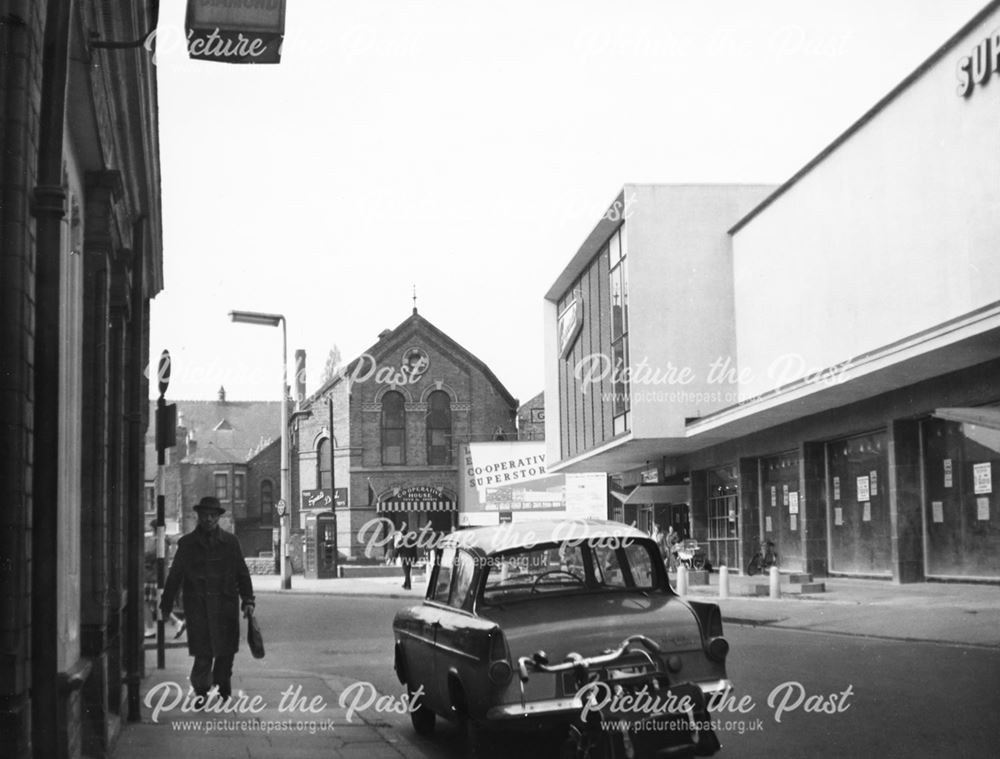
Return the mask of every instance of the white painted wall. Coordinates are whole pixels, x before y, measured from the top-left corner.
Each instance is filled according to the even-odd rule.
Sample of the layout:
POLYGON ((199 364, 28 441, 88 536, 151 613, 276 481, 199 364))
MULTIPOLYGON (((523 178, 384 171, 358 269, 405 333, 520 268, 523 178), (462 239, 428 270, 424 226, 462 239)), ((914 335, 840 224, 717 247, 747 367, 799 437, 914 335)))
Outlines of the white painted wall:
POLYGON ((649 367, 648 382, 632 382, 632 427, 636 437, 683 437, 685 417, 701 416, 736 402, 736 389, 732 383, 709 376, 713 363, 729 358, 735 369, 735 334, 733 324, 732 242, 727 230, 766 196, 774 186, 760 185, 627 185, 624 192, 632 215, 625 221, 629 283, 631 365, 636 373, 641 365, 649 367))
POLYGON ((808 371, 829 367, 969 312, 1000 299, 1000 75, 964 99, 957 94, 957 62, 1000 25, 1000 14, 994 14, 945 54, 865 125, 733 236, 736 334, 739 365, 752 376, 740 387, 740 399, 756 396, 802 376, 808 371))

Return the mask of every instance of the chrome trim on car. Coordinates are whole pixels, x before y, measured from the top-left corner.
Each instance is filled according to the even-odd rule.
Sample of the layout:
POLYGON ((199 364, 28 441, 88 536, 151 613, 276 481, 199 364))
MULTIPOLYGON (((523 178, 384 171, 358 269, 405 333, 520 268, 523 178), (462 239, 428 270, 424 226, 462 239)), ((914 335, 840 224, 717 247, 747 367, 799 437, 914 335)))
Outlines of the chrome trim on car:
POLYGON ((732 684, 730 680, 726 679, 722 679, 715 681, 696 683, 697 685, 704 694, 709 695, 716 693, 720 693, 732 688, 732 684))
POLYGON ((492 707, 487 711, 486 720, 494 720, 513 719, 543 715, 550 715, 577 712, 583 708, 582 700, 576 696, 568 698, 551 699, 532 701, 522 705, 518 703, 506 704, 492 707))

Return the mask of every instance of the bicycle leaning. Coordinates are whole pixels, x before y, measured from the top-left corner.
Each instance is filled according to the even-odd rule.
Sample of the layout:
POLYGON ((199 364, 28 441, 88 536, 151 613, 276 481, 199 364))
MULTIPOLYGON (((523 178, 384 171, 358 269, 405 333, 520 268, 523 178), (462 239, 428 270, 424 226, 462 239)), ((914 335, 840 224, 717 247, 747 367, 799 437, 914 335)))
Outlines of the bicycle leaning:
POLYGON ((778 556, 774 549, 774 543, 771 541, 762 541, 760 545, 760 549, 752 558, 747 566, 747 574, 751 576, 761 573, 770 569, 770 568, 778 565, 778 556))

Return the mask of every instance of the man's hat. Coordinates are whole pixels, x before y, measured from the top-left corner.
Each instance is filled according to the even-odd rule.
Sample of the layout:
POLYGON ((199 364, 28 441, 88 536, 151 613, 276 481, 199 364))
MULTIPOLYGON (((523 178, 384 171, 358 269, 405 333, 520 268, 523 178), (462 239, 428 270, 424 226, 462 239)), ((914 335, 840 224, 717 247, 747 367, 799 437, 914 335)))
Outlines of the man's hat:
POLYGON ((194 511, 205 510, 214 510, 221 514, 225 512, 226 510, 215 496, 205 496, 194 507, 194 511))

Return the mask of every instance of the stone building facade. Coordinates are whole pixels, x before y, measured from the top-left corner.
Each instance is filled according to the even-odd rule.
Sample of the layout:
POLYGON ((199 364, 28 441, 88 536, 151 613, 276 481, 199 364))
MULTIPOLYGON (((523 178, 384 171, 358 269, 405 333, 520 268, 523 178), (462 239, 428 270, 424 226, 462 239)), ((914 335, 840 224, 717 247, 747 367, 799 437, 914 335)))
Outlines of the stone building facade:
POLYGON ((138 40, 156 25, 151 3, 134 3, 115 13, 94 0, 0 0, 0 392, 0 493, 0 750, 7 757, 109 756, 125 723, 140 718, 139 689, 144 672, 142 568, 143 530, 143 436, 147 425, 149 300, 163 288, 156 76, 150 56, 142 48, 107 47, 107 41, 138 40))
POLYGON ((384 330, 377 342, 302 403, 292 420, 292 530, 302 530, 309 512, 330 509, 333 494, 337 494, 337 546, 341 558, 351 561, 362 561, 382 556, 381 548, 365 555, 370 539, 384 535, 390 524, 447 531, 456 527, 460 477, 457 445, 466 442, 516 438, 517 402, 483 362, 413 310, 413 314, 393 330, 384 330), (329 491, 330 501, 310 507, 309 499, 318 492, 329 491))

